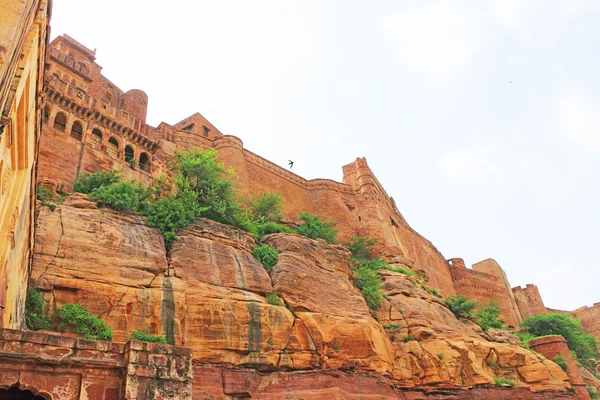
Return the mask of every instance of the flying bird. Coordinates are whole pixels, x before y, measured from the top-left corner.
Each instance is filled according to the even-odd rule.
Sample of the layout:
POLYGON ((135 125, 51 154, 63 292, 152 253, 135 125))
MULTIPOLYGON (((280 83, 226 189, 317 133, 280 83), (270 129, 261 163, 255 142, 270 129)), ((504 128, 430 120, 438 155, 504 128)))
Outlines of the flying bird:
POLYGON ((292 160, 288 160, 289 162, 289 168, 291 169, 293 167, 294 163, 292 160))

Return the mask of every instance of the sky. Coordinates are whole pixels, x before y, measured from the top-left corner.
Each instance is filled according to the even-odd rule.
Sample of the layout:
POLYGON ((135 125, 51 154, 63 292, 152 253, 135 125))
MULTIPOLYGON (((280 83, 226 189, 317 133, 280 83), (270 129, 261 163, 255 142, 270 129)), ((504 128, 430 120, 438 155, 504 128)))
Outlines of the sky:
POLYGON ((244 147, 286 168, 288 159, 295 161, 293 171, 306 179, 325 178, 342 181, 342 166, 363 156, 410 225, 436 246, 446 258, 462 257, 468 265, 493 257, 504 269, 512 286, 536 283, 547 307, 570 310, 600 301, 600 268, 597 257, 600 223, 600 93, 598 40, 600 36, 600 2, 578 0, 416 1, 286 0, 106 1, 54 0, 51 37, 66 33, 97 52, 97 61, 103 68, 103 74, 123 90, 141 89, 149 95, 148 123, 156 127, 161 121, 173 124, 198 111, 222 132, 242 138, 244 147))

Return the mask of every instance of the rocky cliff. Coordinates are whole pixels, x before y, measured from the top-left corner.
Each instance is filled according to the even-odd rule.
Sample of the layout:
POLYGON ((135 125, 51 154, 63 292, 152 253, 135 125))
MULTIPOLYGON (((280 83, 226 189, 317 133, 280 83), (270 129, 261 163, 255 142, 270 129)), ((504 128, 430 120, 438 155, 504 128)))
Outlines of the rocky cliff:
POLYGON ((115 341, 126 341, 134 330, 143 329, 166 335, 168 342, 192 348, 194 361, 194 398, 258 397, 262 399, 289 398, 319 399, 352 398, 392 399, 427 398, 571 398, 567 376, 557 365, 536 354, 509 343, 509 339, 497 335, 494 342, 476 327, 459 322, 438 297, 427 292, 416 278, 389 271, 380 271, 386 299, 380 309, 373 313, 354 284, 349 263, 350 253, 343 247, 288 234, 269 235, 262 240, 280 252, 279 261, 269 274, 252 256, 255 238, 231 227, 200 218, 187 229, 167 254, 159 232, 146 226, 142 218, 101 209, 81 195, 74 194, 53 211, 44 206, 39 209, 31 284, 41 290, 49 312, 64 303, 80 303, 105 320, 112 329, 115 341), (515 390, 494 387, 494 377, 506 377, 518 383, 515 390), (268 304, 265 295, 276 292, 281 299, 282 306, 268 304))

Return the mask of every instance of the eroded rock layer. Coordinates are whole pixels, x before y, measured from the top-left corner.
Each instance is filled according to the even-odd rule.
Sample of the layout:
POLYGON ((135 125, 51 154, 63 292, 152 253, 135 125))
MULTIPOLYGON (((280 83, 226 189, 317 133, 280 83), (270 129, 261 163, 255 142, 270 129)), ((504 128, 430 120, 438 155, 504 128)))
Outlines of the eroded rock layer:
POLYGON ((271 234, 262 240, 279 251, 279 261, 269 274, 252 256, 255 238, 234 228, 200 218, 182 233, 167 256, 162 238, 156 230, 147 227, 141 218, 98 209, 82 195, 73 195, 53 212, 43 206, 39 211, 32 284, 41 289, 49 312, 65 303, 80 303, 105 320, 112 329, 115 341, 126 341, 133 331, 145 329, 166 335, 168 342, 192 348, 197 367, 194 389, 198 395, 229 396, 246 394, 265 399, 287 397, 309 399, 326 398, 397 399, 438 398, 542 398, 530 393, 545 393, 546 398, 567 398, 568 378, 560 367, 540 356, 512 344, 510 335, 483 333, 480 329, 457 320, 440 299, 429 292, 418 279, 390 271, 380 271, 386 300, 375 313, 370 310, 354 283, 349 262, 350 254, 345 248, 291 234, 271 234), (516 381, 517 389, 502 389, 493 387, 496 376, 516 381), (267 294, 277 293, 282 305, 268 304, 267 294), (513 395, 527 392, 529 397, 499 397, 499 393, 513 395), (431 390, 443 391, 434 398, 431 390), (492 397, 481 397, 484 391, 492 397))

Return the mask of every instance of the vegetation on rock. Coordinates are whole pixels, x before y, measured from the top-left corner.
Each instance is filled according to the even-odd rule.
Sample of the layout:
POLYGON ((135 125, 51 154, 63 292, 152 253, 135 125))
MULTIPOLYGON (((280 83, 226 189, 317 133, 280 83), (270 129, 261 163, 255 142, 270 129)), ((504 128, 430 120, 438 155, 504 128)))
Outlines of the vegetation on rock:
POLYGON ((494 379, 496 386, 500 387, 504 387, 509 386, 512 388, 515 387, 516 383, 516 382, 506 378, 500 377, 496 378, 494 378, 494 379))
POLYGON ((90 200, 98 202, 107 207, 116 211, 126 211, 130 210, 136 212, 143 212, 147 210, 149 200, 152 194, 152 189, 134 180, 123 182, 116 182, 109 185, 104 185, 94 189, 89 193, 90 200))
POLYGON ((553 361, 563 369, 563 371, 567 371, 569 368, 563 355, 556 355, 553 361))
POLYGON ((521 327, 532 335, 536 337, 548 335, 560 335, 565 338, 569 347, 584 364, 591 358, 599 359, 598 344, 596 339, 593 335, 585 333, 581 325, 580 321, 567 314, 549 313, 527 318, 522 322, 521 327))
POLYGON ((268 222, 275 222, 281 220, 282 218, 283 203, 279 192, 267 192, 256 195, 247 200, 247 208, 249 209, 252 220, 256 223, 261 224, 268 222))
POLYGON ((278 261, 278 256, 279 252, 277 250, 266 244, 261 244, 256 246, 255 246, 252 253, 254 257, 260 262, 267 271, 271 271, 273 267, 278 261))
POLYGON ((80 174, 78 178, 73 182, 73 192, 77 192, 87 194, 91 193, 95 189, 115 183, 119 182, 121 178, 120 174, 117 171, 113 170, 111 171, 104 171, 92 173, 86 173, 80 174))
POLYGON ((60 308, 56 309, 55 314, 60 330, 64 332, 70 332, 82 335, 88 339, 105 340, 109 341, 112 340, 112 331, 102 319, 90 314, 88 309, 78 304, 65 304, 60 308))
POLYGON ((316 239, 320 238, 331 244, 337 243, 337 235, 339 230, 335 228, 334 229, 335 223, 331 221, 323 220, 318 216, 311 215, 305 212, 300 215, 301 225, 293 232, 312 239, 316 239))
POLYGON ((473 317, 473 311, 476 307, 477 303, 468 299, 467 297, 463 296, 454 296, 446 299, 445 304, 456 317, 460 319, 467 319, 473 317))
POLYGON ((266 297, 268 304, 276 306, 283 306, 283 304, 277 293, 271 293, 266 295, 266 297))
POLYGON ((139 330, 131 334, 130 340, 137 340, 147 342, 159 343, 163 344, 167 344, 166 340, 162 335, 158 335, 150 334, 148 330, 144 330, 139 330))
POLYGON ((476 311, 475 316, 476 318, 475 323, 485 330, 492 328, 498 329, 502 329, 505 320, 500 318, 500 309, 496 303, 493 303, 485 307, 480 308, 476 311))
POLYGON ((29 288, 26 295, 25 312, 25 316, 27 328, 31 330, 46 330, 51 329, 50 322, 44 313, 43 308, 43 301, 40 292, 34 288, 29 288))
POLYGON ((62 203, 66 195, 62 193, 54 194, 51 190, 37 185, 36 190, 36 199, 40 201, 42 206, 47 206, 54 212, 56 205, 62 203))

